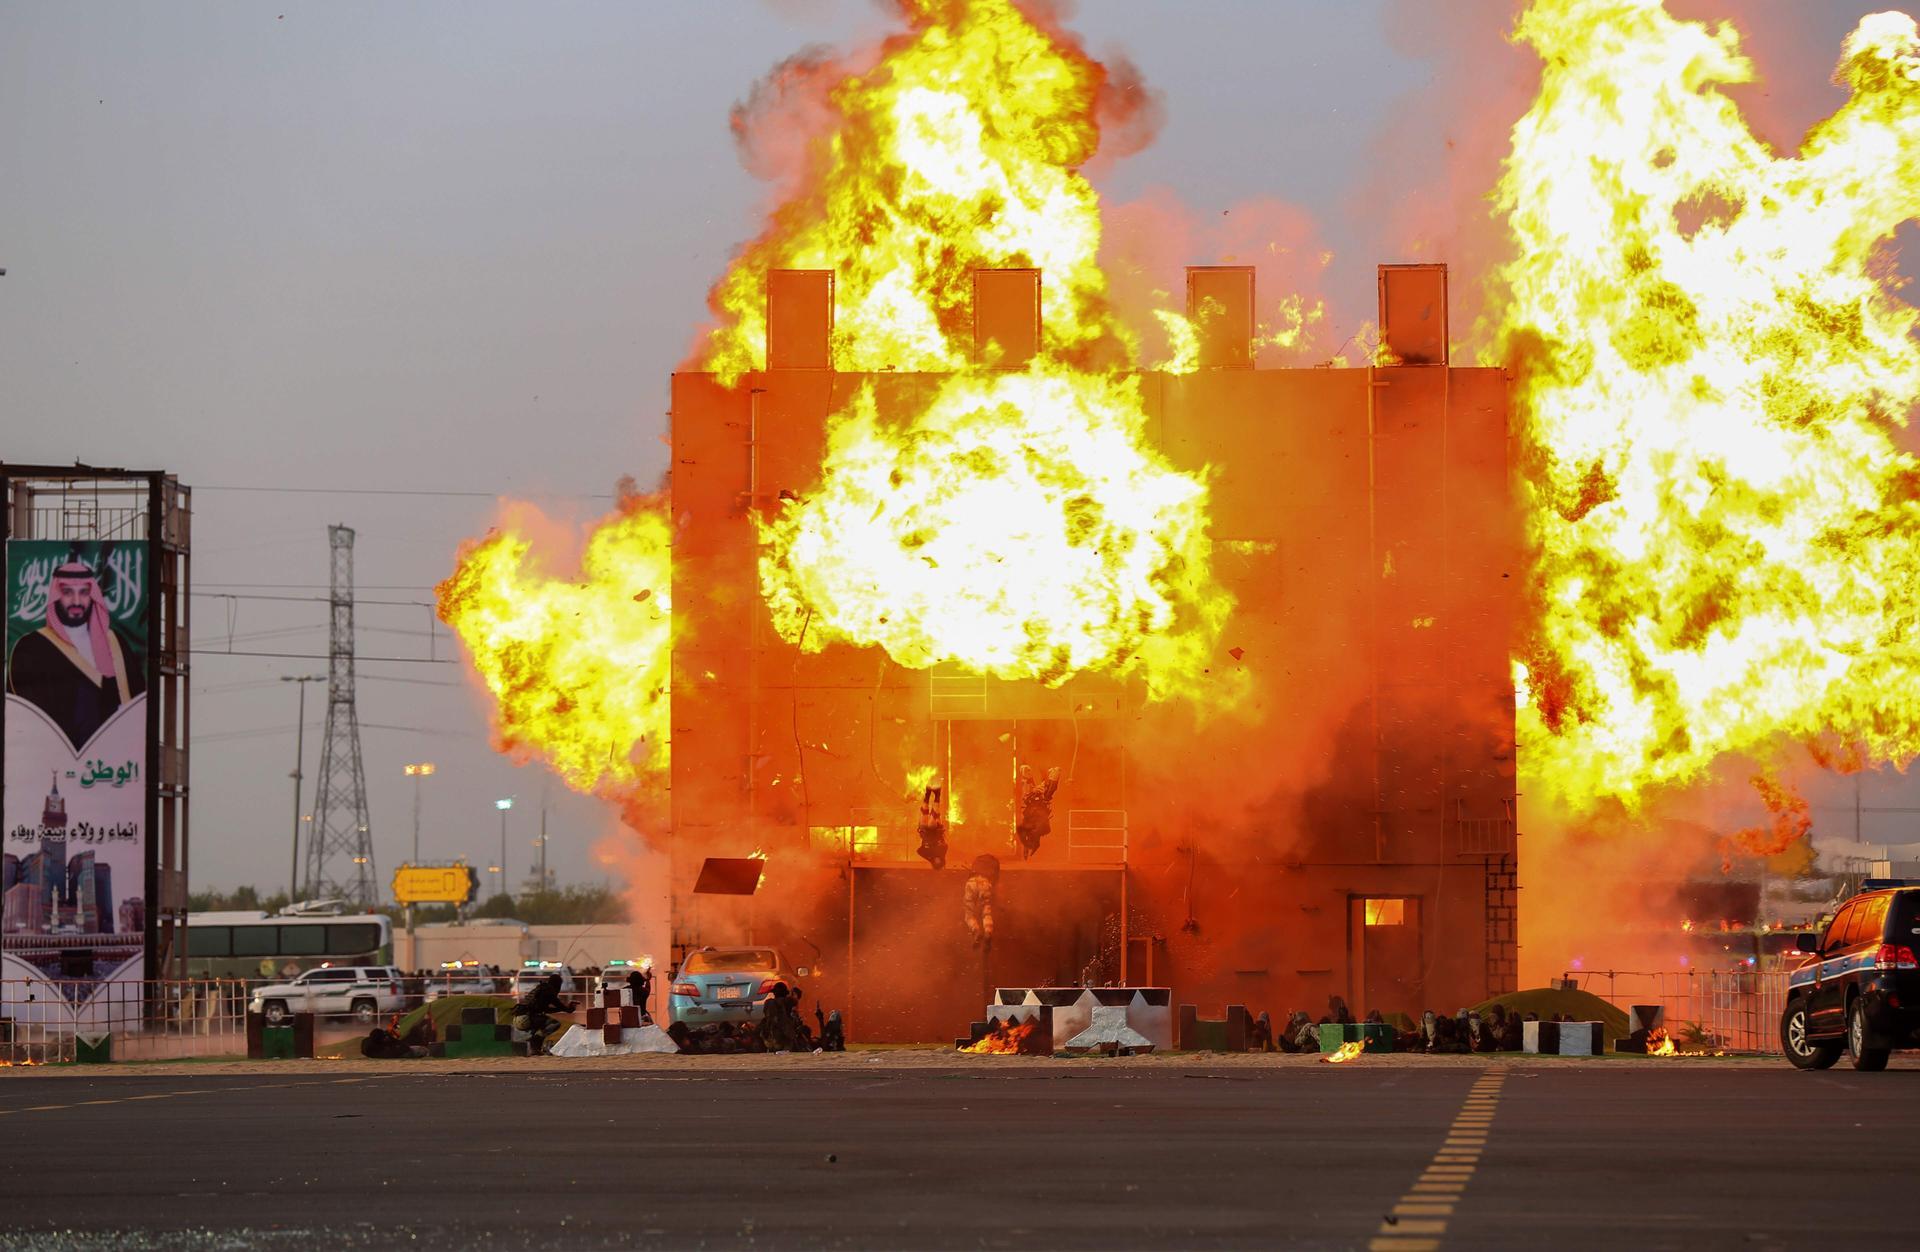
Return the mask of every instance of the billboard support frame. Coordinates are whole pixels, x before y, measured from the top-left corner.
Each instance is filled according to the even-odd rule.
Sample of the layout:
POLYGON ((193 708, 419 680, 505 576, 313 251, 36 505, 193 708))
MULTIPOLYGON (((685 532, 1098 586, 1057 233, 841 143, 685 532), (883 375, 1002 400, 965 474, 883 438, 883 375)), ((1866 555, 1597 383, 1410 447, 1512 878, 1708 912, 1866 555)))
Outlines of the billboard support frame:
MULTIPOLYGON (((0 540, 136 541, 145 552, 147 576, 145 755, 142 975, 145 980, 184 976, 186 963, 187 875, 189 842, 190 576, 191 491, 168 472, 76 465, 54 466, 0 463, 0 540), (101 497, 126 503, 106 512, 107 530, 102 530, 101 497), (72 506, 78 496, 86 507, 72 506)), ((5 786, 5 743, 0 738, 0 794, 5 786)))

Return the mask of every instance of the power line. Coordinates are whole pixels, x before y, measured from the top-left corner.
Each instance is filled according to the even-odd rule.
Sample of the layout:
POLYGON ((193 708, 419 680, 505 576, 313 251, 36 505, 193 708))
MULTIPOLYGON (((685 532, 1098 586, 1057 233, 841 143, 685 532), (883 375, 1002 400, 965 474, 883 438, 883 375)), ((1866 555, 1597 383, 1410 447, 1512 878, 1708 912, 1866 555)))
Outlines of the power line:
POLYGON ((323 629, 324 627, 316 625, 298 625, 276 628, 264 628, 260 630, 219 635, 222 641, 229 644, 241 642, 257 642, 261 640, 323 629))
POLYGON ((320 729, 321 722, 305 722, 304 727, 284 725, 212 732, 194 732, 191 737, 194 744, 253 737, 274 736, 291 733, 297 729, 320 729))
POLYGON ((356 628, 360 632, 385 634, 437 639, 442 638, 436 630, 420 630, 416 628, 374 626, 370 625, 361 625, 356 628))
MULTIPOLYGON (((195 744, 246 738, 277 736, 293 732, 299 727, 288 725, 200 733, 196 732, 192 737, 195 744)), ((448 737, 475 738, 472 733, 442 728, 426 728, 362 722, 361 729, 448 737)), ((310 720, 305 725, 306 729, 320 729, 324 723, 310 720)))
POLYGON ((422 728, 362 722, 361 729, 419 734, 425 735, 467 738, 475 738, 472 733, 441 728, 422 728))
POLYGON ((503 492, 497 491, 364 488, 326 488, 255 485, 215 485, 195 484, 192 490, 249 493, 351 495, 497 499, 512 496, 530 498, 590 500, 607 500, 615 498, 611 493, 565 493, 526 491, 503 492))
POLYGON ((258 679, 244 680, 193 688, 193 695, 205 695, 240 690, 265 688, 276 685, 280 681, 276 676, 258 679))
MULTIPOLYGON (((291 659, 307 661, 327 661, 331 659, 327 654, 274 652, 232 649, 192 649, 189 654, 197 656, 278 659, 291 659)), ((367 662, 422 664, 454 664, 454 658, 391 657, 380 656, 358 658, 367 662)))
MULTIPOLYGON (((264 689, 276 686, 281 680, 277 676, 264 678, 238 681, 193 688, 195 696, 226 693, 237 691, 264 689)), ((369 673, 359 675, 359 680, 366 681, 456 689, 464 687, 463 683, 369 673)))
MULTIPOLYGON (((215 588, 327 590, 330 585, 307 582, 299 583, 231 582, 200 581, 199 588, 215 588)), ((431 591, 437 588, 438 583, 369 585, 368 590, 431 591)), ((329 597, 318 597, 324 601, 330 602, 329 597)))
MULTIPOLYGON (((271 602, 304 603, 331 603, 328 596, 298 596, 251 594, 201 590, 195 589, 189 595, 207 598, 271 602)), ((356 599, 356 605, 370 605, 435 608, 434 602, 422 600, 376 600, 356 599)), ((219 585, 241 585, 237 584, 214 584, 219 585)))

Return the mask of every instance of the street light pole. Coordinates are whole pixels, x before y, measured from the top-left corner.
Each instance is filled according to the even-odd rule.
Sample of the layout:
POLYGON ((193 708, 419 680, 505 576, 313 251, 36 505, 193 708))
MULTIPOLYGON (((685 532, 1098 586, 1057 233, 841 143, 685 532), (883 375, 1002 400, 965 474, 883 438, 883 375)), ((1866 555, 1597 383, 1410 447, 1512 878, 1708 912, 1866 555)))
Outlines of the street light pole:
MULTIPOLYGON (((420 837, 422 797, 421 782, 424 777, 432 775, 437 767, 430 762, 404 764, 404 774, 414 779, 413 816, 413 852, 410 864, 418 865, 420 858, 420 837)), ((417 938, 413 904, 410 900, 405 907, 405 923, 408 942, 408 959, 409 967, 418 969, 417 938)))
POLYGON ((501 827, 501 842, 500 859, 496 867, 498 894, 505 895, 505 878, 507 855, 507 812, 513 807, 514 801, 512 797, 495 800, 496 808, 500 811, 501 827))
POLYGON ((412 763, 404 765, 404 775, 414 778, 413 819, 413 844, 412 863, 418 864, 420 859, 421 799, 421 779, 434 774, 436 767, 432 762, 412 763))
POLYGON ((292 860, 287 906, 292 907, 298 896, 298 869, 304 741, 304 690, 308 683, 326 681, 324 676, 283 676, 279 681, 296 683, 299 697, 296 727, 296 758, 291 777, 294 783, 292 860))

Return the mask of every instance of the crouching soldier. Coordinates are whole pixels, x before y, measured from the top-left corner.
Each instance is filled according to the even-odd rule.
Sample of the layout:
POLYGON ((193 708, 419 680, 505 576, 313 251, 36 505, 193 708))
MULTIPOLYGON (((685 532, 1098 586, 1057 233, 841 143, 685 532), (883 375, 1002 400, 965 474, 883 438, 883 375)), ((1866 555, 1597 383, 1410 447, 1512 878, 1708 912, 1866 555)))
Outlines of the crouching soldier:
POLYGON ((1319 1052, 1319 1027, 1303 1009, 1294 1013, 1288 1025, 1288 1033, 1293 1045, 1290 1050, 1297 1052, 1319 1052))
POLYGON ((528 1034, 529 1055, 540 1055, 545 1052, 550 1038, 564 1026, 549 1015, 555 1012, 571 1014, 575 1005, 560 998, 561 980, 559 974, 551 974, 535 984, 513 1008, 512 1027, 528 1034))
POLYGON ((774 985, 764 1008, 763 1016, 758 1029, 758 1037, 769 1051, 799 1051, 806 1045, 805 1032, 789 989, 783 981, 774 985))

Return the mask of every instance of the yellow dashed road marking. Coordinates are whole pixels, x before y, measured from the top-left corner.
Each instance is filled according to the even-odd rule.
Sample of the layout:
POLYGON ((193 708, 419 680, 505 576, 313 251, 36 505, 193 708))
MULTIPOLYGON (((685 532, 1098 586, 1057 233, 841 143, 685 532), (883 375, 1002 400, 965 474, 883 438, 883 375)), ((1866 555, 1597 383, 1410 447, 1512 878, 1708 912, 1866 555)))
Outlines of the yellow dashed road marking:
POLYGON ((1368 1245, 1370 1252, 1437 1252, 1458 1200, 1476 1170, 1494 1116, 1505 1073, 1489 1071, 1474 1082, 1461 1109, 1449 1127, 1442 1144, 1409 1190, 1401 1197, 1368 1245))
POLYGON ((130 1096, 76 1101, 68 1104, 53 1104, 0 1110, 0 1116, 27 1112, 58 1111, 82 1107, 174 1098, 184 1096, 217 1093, 223 1091, 246 1091, 365 1082, 366 1078, 341 1079, 263 1084, 217 1088, 187 1089, 130 1096))

